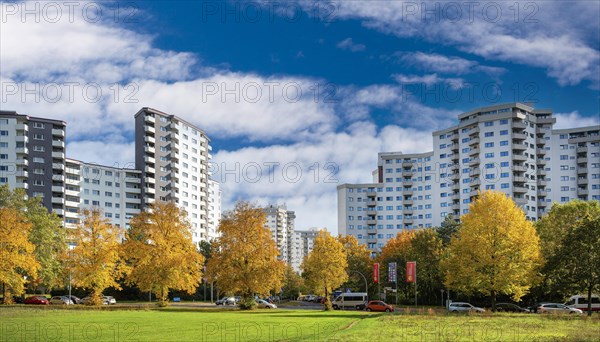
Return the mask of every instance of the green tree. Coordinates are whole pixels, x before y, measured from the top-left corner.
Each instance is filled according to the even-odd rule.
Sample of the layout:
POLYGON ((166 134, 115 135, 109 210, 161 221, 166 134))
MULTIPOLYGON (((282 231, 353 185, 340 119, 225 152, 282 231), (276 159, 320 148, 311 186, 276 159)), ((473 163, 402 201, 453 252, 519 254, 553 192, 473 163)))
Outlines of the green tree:
POLYGON ((281 296, 284 298, 296 299, 305 288, 304 279, 288 264, 285 271, 284 279, 281 296))
POLYGON ((419 303, 438 304, 441 295, 440 291, 443 287, 443 277, 440 266, 443 254, 443 246, 442 241, 438 236, 437 232, 432 228, 418 229, 410 242, 412 259, 417 262, 417 267, 418 291, 420 298, 425 298, 419 303))
POLYGON ((5 303, 11 303, 11 294, 22 295, 26 281, 26 277, 36 277, 38 270, 40 266, 35 257, 34 253, 35 247, 27 238, 32 228, 30 223, 26 219, 23 214, 13 208, 0 207, 0 282, 3 288, 3 298, 5 303))
POLYGON ((525 218, 525 213, 508 197, 504 193, 487 191, 479 194, 478 198, 471 205, 468 213, 462 217, 462 225, 457 235, 453 237, 448 249, 448 258, 443 261, 446 287, 468 294, 479 292, 492 298, 492 310, 496 311, 496 295, 501 294, 511 295, 516 302, 524 295, 537 280, 537 274, 542 262, 539 244, 539 238, 531 222, 525 218))
POLYGON ((316 294, 326 297, 325 306, 325 310, 332 310, 331 302, 329 297, 333 290, 337 288, 348 280, 348 275, 346 272, 348 265, 346 256, 343 245, 334 237, 322 229, 315 239, 313 249, 305 259, 302 264, 302 268, 305 273, 303 275, 306 280, 308 287, 315 291, 316 294))
POLYGON ((371 257, 371 253, 364 244, 359 244, 357 239, 353 236, 350 235, 346 236, 338 236, 338 241, 342 244, 347 260, 348 265, 346 271, 350 280, 343 287, 359 290, 356 292, 362 292, 365 288, 365 280, 363 276, 367 279, 367 293, 370 284, 368 283, 373 265, 371 257))
POLYGON ((66 230, 63 226, 62 221, 55 213, 49 212, 42 204, 40 198, 28 198, 24 189, 16 189, 12 191, 8 188, 8 184, 0 187, 0 207, 6 207, 13 208, 24 214, 24 219, 32 226, 28 236, 29 240, 35 247, 35 256, 40 266, 37 276, 31 278, 29 284, 34 289, 38 286, 42 286, 49 289, 65 286, 64 276, 63 261, 61 257, 65 252, 67 248, 67 235, 66 230))
POLYGON ((256 305, 254 295, 267 296, 271 291, 280 292, 284 277, 285 267, 284 261, 278 260, 279 252, 274 241, 271 236, 271 231, 265 227, 266 215, 263 209, 252 205, 246 202, 238 202, 234 210, 225 214, 220 222, 219 228, 220 236, 213 242, 212 255, 207 264, 207 274, 209 279, 215 281, 224 292, 239 294, 242 298, 240 305, 240 309, 253 309, 256 305))
POLYGON ((447 215, 444 220, 439 227, 435 228, 439 239, 441 240, 444 246, 446 246, 450 243, 451 239, 458 231, 460 227, 460 222, 457 222, 452 215, 447 215))
MULTIPOLYGON (((554 204, 549 213, 536 224, 541 240, 542 252, 547 261, 544 266, 543 273, 547 283, 552 288, 563 293, 585 291, 590 299, 592 292, 600 290, 600 203, 596 201, 585 202, 576 200, 565 204, 554 204)), ((588 315, 591 315, 591 301, 588 301, 588 315)))
POLYGON ((126 278, 128 284, 135 285, 142 291, 151 291, 157 293, 159 301, 158 306, 167 306, 169 289, 181 290, 192 294, 198 286, 202 275, 202 269, 204 265, 204 258, 192 241, 192 230, 185 211, 181 210, 172 202, 154 204, 150 210, 142 212, 131 220, 127 239, 122 246, 125 257, 130 267, 130 271, 126 278))

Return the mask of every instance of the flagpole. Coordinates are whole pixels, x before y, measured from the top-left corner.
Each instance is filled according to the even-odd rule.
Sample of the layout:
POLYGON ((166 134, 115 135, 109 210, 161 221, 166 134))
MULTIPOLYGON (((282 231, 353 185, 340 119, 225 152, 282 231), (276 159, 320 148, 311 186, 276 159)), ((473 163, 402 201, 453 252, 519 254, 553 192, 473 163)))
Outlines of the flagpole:
POLYGON ((415 300, 415 309, 417 306, 417 279, 416 264, 416 260, 414 263, 414 280, 415 300))

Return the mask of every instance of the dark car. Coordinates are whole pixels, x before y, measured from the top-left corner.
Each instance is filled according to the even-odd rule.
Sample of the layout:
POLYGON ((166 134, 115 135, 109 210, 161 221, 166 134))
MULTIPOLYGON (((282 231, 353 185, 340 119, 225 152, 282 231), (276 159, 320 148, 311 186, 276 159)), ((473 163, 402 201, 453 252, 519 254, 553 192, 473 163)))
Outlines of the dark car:
POLYGON ((29 297, 24 300, 24 304, 31 304, 44 305, 48 305, 49 303, 48 299, 46 297, 42 296, 32 296, 30 297, 29 297))
POLYGON ((385 302, 377 300, 372 300, 374 301, 369 301, 365 308, 366 311, 390 312, 394 312, 394 308, 390 305, 385 303, 385 302))
POLYGON ((496 304, 496 310, 499 312, 504 312, 523 313, 528 313, 532 312, 528 309, 520 307, 518 305, 511 303, 500 303, 496 304))
POLYGON ((74 304, 81 304, 81 299, 79 297, 72 295, 70 296, 66 296, 69 297, 74 304))

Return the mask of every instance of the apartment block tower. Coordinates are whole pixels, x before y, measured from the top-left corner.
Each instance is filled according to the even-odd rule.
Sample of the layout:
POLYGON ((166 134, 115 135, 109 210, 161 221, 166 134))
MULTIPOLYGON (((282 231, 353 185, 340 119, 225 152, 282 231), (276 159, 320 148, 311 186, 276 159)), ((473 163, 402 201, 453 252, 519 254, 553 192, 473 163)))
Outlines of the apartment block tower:
POLYGON ((297 230, 293 233, 290 245, 291 245, 290 264, 296 272, 300 273, 301 269, 301 265, 305 257, 313 250, 315 238, 318 236, 319 230, 316 228, 311 228, 308 230, 297 230))
POLYGON ((65 147, 66 123, 62 121, 34 117, 18 114, 13 111, 0 111, 0 184, 8 184, 10 188, 24 188, 29 196, 36 196, 41 198, 43 204, 49 211, 53 211, 61 217, 65 215, 65 147))
POLYGON ((208 223, 208 240, 212 240, 219 237, 218 228, 221 218, 221 195, 220 184, 216 181, 209 179, 208 184, 209 193, 208 196, 209 205, 208 210, 209 210, 208 223))
POLYGON ((195 243, 209 238, 209 201, 208 197, 209 187, 208 162, 211 157, 210 152, 210 141, 204 131, 179 117, 162 112, 152 108, 144 107, 135 114, 135 130, 136 168, 142 172, 141 178, 142 196, 142 210, 157 201, 173 201, 186 210, 193 229, 193 239, 195 243))
POLYGON ((600 200, 600 126, 587 127, 559 130, 551 129, 556 121, 549 109, 535 109, 522 103, 511 103, 481 108, 459 115, 457 125, 433 133, 433 151, 414 154, 405 154, 398 152, 379 153, 377 169, 373 171, 371 183, 355 184, 343 184, 338 187, 338 227, 341 234, 354 236, 374 252, 380 251, 387 241, 402 230, 438 226, 450 214, 456 219, 468 212, 469 205, 480 191, 489 190, 501 191, 512 197, 524 211, 528 219, 535 221, 542 217, 550 208, 553 202, 567 202, 574 199, 589 200, 600 200))
POLYGON ((294 211, 289 211, 285 205, 270 205, 264 208, 267 220, 266 223, 266 227, 270 229, 272 233, 272 237, 276 244, 279 251, 279 259, 284 261, 289 264, 290 264, 292 249, 290 245, 292 243, 295 226, 295 220, 296 216, 294 211))
POLYGON ((121 167, 113 167, 84 162, 67 158, 66 163, 65 210, 65 224, 66 228, 72 228, 79 224, 81 219, 80 214, 87 208, 102 208, 104 217, 112 224, 120 227, 129 228, 129 222, 133 217, 141 212, 141 171, 136 169, 121 167))

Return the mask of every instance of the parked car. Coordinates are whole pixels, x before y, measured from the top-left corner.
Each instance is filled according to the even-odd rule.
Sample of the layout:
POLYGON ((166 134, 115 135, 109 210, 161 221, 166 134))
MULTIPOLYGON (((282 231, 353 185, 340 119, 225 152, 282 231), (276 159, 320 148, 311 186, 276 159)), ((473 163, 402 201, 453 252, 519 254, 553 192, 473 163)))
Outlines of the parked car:
MULTIPOLYGON (((24 300, 23 297, 19 296, 13 296, 12 299, 12 303, 15 304, 23 304, 24 300)), ((4 304, 4 298, 2 298, 1 300, 0 298, 0 303, 4 304)))
POLYGON ((537 308, 537 312, 542 314, 547 313, 560 313, 579 314, 583 314, 583 311, 579 309, 573 308, 570 307, 563 304, 557 303, 544 303, 546 304, 542 304, 537 308))
POLYGON ((223 297, 215 302, 216 305, 234 305, 239 302, 239 298, 236 302, 236 297, 223 297))
POLYGON ((257 299, 259 300, 256 300, 257 306, 258 308, 275 309, 278 307, 274 304, 273 304, 261 299, 257 299))
POLYGON ((72 295, 66 297, 70 297, 71 301, 75 304, 81 304, 81 299, 79 297, 72 295))
POLYGON ((365 308, 368 301, 368 297, 367 293, 342 293, 332 302, 332 306, 335 310, 347 308, 354 308, 357 310, 362 310, 365 308))
POLYGON ((500 303, 496 304, 496 310, 499 312, 505 312, 524 313, 528 313, 532 312, 527 308, 523 308, 515 304, 511 303, 500 303))
POLYGON ((46 297, 42 296, 32 296, 30 297, 29 297, 24 300, 24 304, 31 304, 44 305, 48 305, 49 303, 48 299, 46 297))
POLYGON ((53 296, 50 300, 50 304, 57 305, 72 305, 75 303, 67 296, 53 296))
POLYGON ((369 301, 365 308, 365 310, 371 312, 371 311, 384 312, 394 312, 394 308, 390 305, 382 301, 375 300, 373 301, 369 301))
POLYGON ((451 312, 485 312, 485 309, 473 306, 472 304, 464 302, 451 302, 448 309, 451 312))
POLYGON ((316 297, 315 295, 306 295, 305 297, 304 295, 303 301, 312 302, 313 302, 316 297))
MULTIPOLYGON (((588 297, 581 295, 574 295, 569 298, 569 300, 563 304, 572 308, 576 308, 587 312, 588 308, 588 297)), ((591 311, 600 311, 600 297, 592 294, 591 299, 591 311)))
MULTIPOLYGON (((116 301, 114 297, 110 296, 102 296, 102 303, 103 305, 107 305, 116 304, 116 301)), ((80 303, 86 305, 90 303, 91 299, 91 297, 89 296, 87 296, 80 300, 80 303)))

